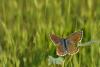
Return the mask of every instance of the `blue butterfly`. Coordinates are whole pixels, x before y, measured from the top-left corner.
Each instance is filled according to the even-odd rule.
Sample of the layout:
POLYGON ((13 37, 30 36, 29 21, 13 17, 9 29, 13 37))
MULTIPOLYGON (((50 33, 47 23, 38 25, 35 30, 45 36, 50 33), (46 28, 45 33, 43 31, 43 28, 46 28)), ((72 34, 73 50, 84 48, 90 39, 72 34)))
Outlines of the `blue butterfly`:
POLYGON ((82 40, 83 32, 84 31, 77 31, 79 32, 75 32, 70 35, 66 38, 61 38, 53 34, 50 34, 51 41, 52 40, 55 44, 56 48, 56 52, 58 56, 65 56, 66 54, 71 55, 72 55, 78 52, 79 50, 78 45, 76 44, 80 43, 78 42, 82 40))

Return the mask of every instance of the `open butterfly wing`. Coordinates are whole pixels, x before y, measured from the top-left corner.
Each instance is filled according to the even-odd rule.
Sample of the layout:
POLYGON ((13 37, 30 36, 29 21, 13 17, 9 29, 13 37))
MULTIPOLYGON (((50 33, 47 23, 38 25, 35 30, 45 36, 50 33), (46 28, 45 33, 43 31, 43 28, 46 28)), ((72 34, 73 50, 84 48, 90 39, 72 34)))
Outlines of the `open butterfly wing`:
POLYGON ((71 55, 76 54, 79 50, 79 48, 75 45, 77 44, 69 44, 67 47, 67 54, 71 55))
POLYGON ((65 54, 65 50, 62 48, 64 48, 62 43, 61 42, 61 38, 60 38, 53 34, 50 34, 50 37, 52 41, 56 44, 56 49, 57 47, 56 52, 58 56, 63 56, 65 54))
POLYGON ((63 48, 65 48, 61 45, 58 45, 56 51, 57 55, 59 56, 63 56, 67 54, 67 50, 66 52, 63 48))
POLYGON ((83 33, 82 31, 78 31, 80 32, 76 32, 70 35, 70 37, 69 35, 67 39, 72 43, 77 43, 82 39, 83 33))
POLYGON ((53 42, 57 45, 58 44, 60 44, 60 38, 53 34, 50 34, 50 37, 53 42))
POLYGON ((82 38, 83 32, 81 30, 80 32, 76 32, 72 34, 67 38, 68 42, 67 49, 68 54, 72 55, 73 54, 78 52, 79 50, 78 46, 77 48, 77 44, 82 38))

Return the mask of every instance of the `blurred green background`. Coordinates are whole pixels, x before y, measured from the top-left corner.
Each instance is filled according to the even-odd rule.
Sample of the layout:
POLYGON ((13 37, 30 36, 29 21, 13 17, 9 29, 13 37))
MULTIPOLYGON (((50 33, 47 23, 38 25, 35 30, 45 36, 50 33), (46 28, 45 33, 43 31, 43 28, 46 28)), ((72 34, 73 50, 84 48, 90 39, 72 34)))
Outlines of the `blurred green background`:
MULTIPOLYGON (((56 57, 57 57, 55 51, 55 47, 51 41, 49 37, 49 35, 50 33, 54 33, 59 36, 65 35, 63 36, 66 37, 73 32, 81 30, 83 30, 84 33, 82 43, 87 42, 91 40, 100 40, 100 0, 0 0, 0 67, 59 67, 56 65, 52 65, 48 66, 48 62, 47 62, 49 54, 50 55, 56 57)), ((100 44, 93 44, 93 45, 85 47, 80 47, 80 51, 72 57, 72 58, 67 64, 67 59, 65 62, 65 67, 100 67, 100 44)))

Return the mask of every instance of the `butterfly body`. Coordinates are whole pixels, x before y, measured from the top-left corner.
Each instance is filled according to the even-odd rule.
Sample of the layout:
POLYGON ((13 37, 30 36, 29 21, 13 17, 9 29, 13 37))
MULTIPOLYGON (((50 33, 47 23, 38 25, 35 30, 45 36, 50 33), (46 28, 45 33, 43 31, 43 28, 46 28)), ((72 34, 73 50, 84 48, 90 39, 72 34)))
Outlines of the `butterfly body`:
POLYGON ((56 52, 57 50, 56 54, 57 52, 57 55, 61 55, 62 56, 66 54, 67 54, 67 46, 68 44, 66 39, 62 38, 60 41, 60 42, 57 46, 56 52))
POLYGON ((64 47, 62 48, 66 50, 67 48, 67 41, 64 39, 61 40, 61 45, 64 47))
POLYGON ((78 45, 77 47, 78 42, 82 39, 82 36, 83 32, 76 32, 74 33, 68 37, 66 38, 60 38, 56 36, 53 34, 50 35, 51 40, 54 42, 56 47, 57 47, 56 52, 58 56, 63 56, 67 54, 72 55, 78 52, 79 50, 78 45))

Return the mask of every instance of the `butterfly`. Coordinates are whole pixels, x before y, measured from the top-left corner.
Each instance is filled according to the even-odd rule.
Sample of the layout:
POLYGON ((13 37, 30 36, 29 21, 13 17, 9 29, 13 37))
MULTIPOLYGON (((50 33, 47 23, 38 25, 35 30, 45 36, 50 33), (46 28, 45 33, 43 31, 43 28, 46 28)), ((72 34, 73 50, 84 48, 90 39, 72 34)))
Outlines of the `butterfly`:
POLYGON ((65 56, 66 54, 71 55, 75 54, 79 51, 78 44, 82 39, 83 33, 83 31, 77 31, 79 32, 75 32, 70 35, 69 36, 65 38, 61 38, 53 34, 50 34, 50 37, 51 39, 54 43, 56 47, 56 54, 59 56, 65 56))

